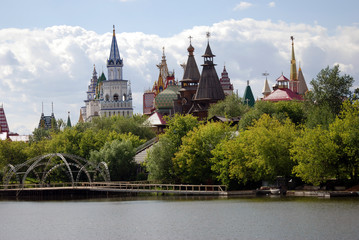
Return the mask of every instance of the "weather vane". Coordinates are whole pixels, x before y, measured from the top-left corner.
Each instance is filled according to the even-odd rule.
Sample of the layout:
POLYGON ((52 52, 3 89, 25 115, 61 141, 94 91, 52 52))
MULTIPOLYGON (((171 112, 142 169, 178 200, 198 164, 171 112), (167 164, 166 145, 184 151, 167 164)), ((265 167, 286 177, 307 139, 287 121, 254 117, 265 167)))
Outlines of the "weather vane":
POLYGON ((294 41, 294 37, 292 35, 290 38, 292 41, 293 42, 294 41))
POLYGON ((266 70, 265 72, 261 74, 264 76, 266 76, 266 78, 267 80, 267 76, 269 75, 269 72, 268 74, 266 70))

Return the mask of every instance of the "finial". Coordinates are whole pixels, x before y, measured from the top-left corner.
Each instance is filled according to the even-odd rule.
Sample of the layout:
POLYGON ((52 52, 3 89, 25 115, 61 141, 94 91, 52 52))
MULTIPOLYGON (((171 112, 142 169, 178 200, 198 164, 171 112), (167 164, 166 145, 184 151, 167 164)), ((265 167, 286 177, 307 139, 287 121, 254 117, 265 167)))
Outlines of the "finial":
POLYGON ((212 34, 208 31, 207 33, 206 31, 206 36, 208 40, 208 42, 211 35, 212 34))
POLYGON ((52 115, 54 111, 53 110, 53 101, 52 104, 52 115))
POLYGON ((68 116, 70 116, 70 111, 68 111, 68 116))
POLYGON ((44 110, 43 105, 43 101, 42 103, 42 113, 44 113, 44 111, 43 108, 44 110))
POLYGON ((188 37, 190 40, 190 46, 191 44, 191 39, 194 37, 190 36, 188 37))
POLYGON ((162 50, 163 48, 163 56, 165 56, 165 47, 163 46, 162 50))
POLYGON ((113 36, 115 36, 115 25, 113 25, 113 36))
POLYGON ((263 73, 261 74, 266 77, 267 80, 267 76, 270 74, 266 72, 268 71, 266 71, 263 73))
POLYGON ((292 36, 290 38, 292 41, 292 45, 294 41, 294 37, 292 36))
POLYGON ((247 80, 247 86, 249 86, 249 80, 247 80))

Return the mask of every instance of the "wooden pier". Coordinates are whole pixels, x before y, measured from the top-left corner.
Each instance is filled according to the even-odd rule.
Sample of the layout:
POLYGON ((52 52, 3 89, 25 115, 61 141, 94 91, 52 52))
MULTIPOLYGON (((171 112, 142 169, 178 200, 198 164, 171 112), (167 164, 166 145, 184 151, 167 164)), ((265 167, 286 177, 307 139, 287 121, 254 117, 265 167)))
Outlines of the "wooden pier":
POLYGON ((222 185, 195 185, 173 184, 160 184, 137 182, 80 182, 73 186, 71 183, 49 184, 45 185, 31 184, 27 184, 22 187, 18 184, 14 185, 4 185, 0 186, 0 196, 14 196, 18 197, 20 196, 43 195, 61 194, 59 195, 69 194, 73 195, 74 194, 79 195, 83 194, 84 196, 91 195, 121 195, 121 193, 129 195, 135 195, 139 193, 167 194, 186 195, 227 195, 226 186, 222 185))

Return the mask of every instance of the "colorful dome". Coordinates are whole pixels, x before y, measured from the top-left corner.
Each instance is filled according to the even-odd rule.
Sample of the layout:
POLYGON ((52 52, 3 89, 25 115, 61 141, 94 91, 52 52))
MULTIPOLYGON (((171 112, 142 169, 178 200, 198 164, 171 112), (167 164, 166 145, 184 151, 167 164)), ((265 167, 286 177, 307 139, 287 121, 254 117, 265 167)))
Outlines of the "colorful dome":
POLYGON ((156 96, 155 101, 155 105, 157 109, 164 109, 173 108, 173 100, 176 99, 177 99, 177 95, 179 94, 179 86, 173 85, 174 86, 169 86, 163 91, 156 96))

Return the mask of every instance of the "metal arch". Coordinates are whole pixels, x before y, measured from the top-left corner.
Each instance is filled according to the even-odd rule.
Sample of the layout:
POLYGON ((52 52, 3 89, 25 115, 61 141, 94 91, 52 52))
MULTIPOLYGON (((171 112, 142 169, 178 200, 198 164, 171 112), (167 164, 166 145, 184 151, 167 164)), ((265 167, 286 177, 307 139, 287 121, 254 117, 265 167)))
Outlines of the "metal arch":
POLYGON ((37 167, 38 163, 42 160, 48 157, 51 159, 55 156, 56 156, 60 157, 65 164, 69 172, 71 181, 72 182, 72 186, 74 186, 74 180, 71 169, 67 161, 63 156, 62 154, 58 153, 51 153, 53 154, 48 154, 41 157, 32 164, 25 173, 23 177, 23 182, 22 180, 21 186, 23 189, 24 183, 28 174, 36 167, 37 167))
POLYGON ((44 184, 47 177, 57 168, 61 166, 67 166, 65 171, 71 180, 72 186, 79 181, 82 172, 84 172, 89 182, 92 183, 97 175, 101 175, 105 181, 111 181, 108 166, 105 162, 101 162, 96 165, 96 164, 81 157, 75 155, 62 153, 52 153, 32 158, 24 162, 15 166, 10 164, 5 168, 4 183, 7 186, 14 175, 16 177, 20 187, 23 188, 27 177, 32 172, 36 175, 37 181, 38 179, 40 185, 44 184), (74 173, 70 166, 75 166, 78 170, 76 177, 76 181, 74 181, 74 173), (35 169, 41 166, 44 166, 41 176, 35 169), (60 163, 56 164, 56 162, 52 161, 56 157, 61 158, 60 163), (18 172, 22 169, 24 169, 20 172, 18 172), (25 172, 23 176, 20 176, 25 172), (46 160, 43 162, 41 161, 46 160), (25 169, 22 168, 26 167, 25 169))
POLYGON ((102 161, 96 166, 96 174, 98 171, 100 175, 102 175, 105 181, 111 181, 110 175, 107 163, 102 161), (101 171, 101 166, 103 166, 103 168, 101 171))

